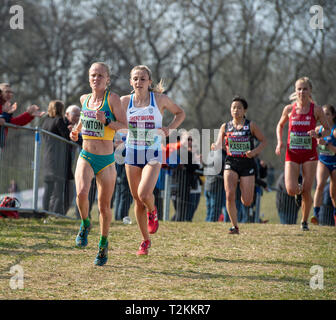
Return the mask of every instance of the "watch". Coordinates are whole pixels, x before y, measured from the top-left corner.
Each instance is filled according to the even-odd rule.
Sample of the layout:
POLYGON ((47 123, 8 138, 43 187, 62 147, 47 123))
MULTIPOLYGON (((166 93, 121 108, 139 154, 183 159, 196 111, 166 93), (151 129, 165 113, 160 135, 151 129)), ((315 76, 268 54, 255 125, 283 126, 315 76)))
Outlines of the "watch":
POLYGON ((111 119, 110 118, 106 118, 106 122, 105 122, 104 126, 108 126, 111 122, 111 119))

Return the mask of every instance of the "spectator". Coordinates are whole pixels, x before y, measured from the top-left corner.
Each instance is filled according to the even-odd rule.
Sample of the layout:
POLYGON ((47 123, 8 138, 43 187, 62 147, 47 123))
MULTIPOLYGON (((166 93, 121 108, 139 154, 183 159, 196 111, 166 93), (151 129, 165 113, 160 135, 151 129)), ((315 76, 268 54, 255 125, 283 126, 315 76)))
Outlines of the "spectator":
POLYGON ((270 190, 272 190, 275 180, 275 170, 273 166, 271 164, 268 168, 267 181, 267 185, 270 190))
POLYGON ((178 158, 183 159, 183 155, 187 155, 187 161, 180 161, 183 162, 187 162, 184 164, 180 164, 175 171, 176 191, 176 199, 174 205, 176 211, 174 217, 173 215, 172 221, 191 221, 195 208, 190 208, 191 201, 196 201, 196 205, 198 205, 197 200, 197 195, 191 195, 191 189, 198 189, 198 182, 199 176, 195 173, 200 167, 200 163, 201 159, 198 150, 195 151, 191 148, 197 145, 191 143, 193 140, 191 134, 184 134, 181 138, 181 146, 179 150, 180 154, 178 158), (188 212, 190 212, 190 216, 188 216, 188 212))
POLYGON ((32 121, 36 117, 40 117, 46 113, 44 112, 40 112, 38 106, 34 105, 30 105, 25 112, 20 115, 16 117, 13 117, 12 114, 17 108, 17 103, 11 104, 11 101, 13 97, 13 91, 8 83, 1 83, 0 86, 0 148, 4 147, 5 138, 9 129, 2 126, 6 122, 16 125, 23 126, 27 124, 32 121))
MULTIPOLYGON (((66 179, 64 189, 64 214, 66 215, 73 201, 75 194, 75 190, 74 175, 72 170, 75 153, 76 148, 69 144, 66 144, 66 155, 65 153, 66 161, 66 171, 65 175, 66 179)), ((70 133, 73 128, 79 121, 80 113, 81 110, 79 106, 75 105, 69 105, 65 112, 65 123, 70 133)), ((82 146, 82 138, 81 135, 76 143, 80 146, 82 146)), ((79 211, 78 216, 79 218, 79 211)))
POLYGON ((159 220, 163 220, 163 215, 164 207, 163 209, 164 203, 163 205, 164 200, 163 191, 164 193, 165 184, 165 180, 167 172, 167 170, 162 168, 161 168, 158 179, 153 192, 155 197, 155 205, 157 209, 158 218, 159 220))
POLYGON ((124 159, 126 154, 125 144, 124 143, 126 139, 126 135, 121 133, 117 132, 114 138, 115 154, 116 162, 115 167, 116 165, 117 176, 114 195, 112 199, 114 206, 114 214, 115 220, 122 220, 124 217, 129 215, 129 210, 133 200, 132 194, 131 194, 126 174, 125 165, 124 159))
MULTIPOLYGON (((48 211, 55 212, 61 214, 65 214, 64 209, 64 189, 65 181, 67 178, 66 150, 67 146, 64 142, 57 139, 46 134, 44 134, 44 151, 43 155, 44 163, 44 183, 43 208, 48 211)), ((69 139, 69 133, 64 117, 64 105, 62 101, 54 100, 49 103, 48 110, 48 114, 42 125, 42 129, 43 129, 66 139, 69 139)))
POLYGON ((319 217, 319 224, 322 225, 334 226, 336 223, 336 217, 334 214, 335 209, 333 205, 332 199, 330 195, 330 177, 329 177, 323 191, 323 199, 319 217))
POLYGON ((187 141, 188 155, 191 154, 191 163, 189 162, 189 158, 188 156, 187 173, 189 169, 190 181, 190 189, 189 202, 187 206, 187 211, 186 220, 191 222, 199 204, 202 188, 202 182, 200 178, 201 169, 203 168, 202 159, 199 150, 199 143, 193 143, 192 135, 188 135, 187 141))
POLYGON ((206 201, 206 217, 205 221, 209 222, 213 222, 218 221, 222 208, 225 207, 225 194, 223 176, 223 172, 225 163, 226 153, 224 148, 213 151, 210 151, 207 160, 207 172, 213 168, 209 166, 213 163, 214 169, 216 169, 216 165, 219 161, 215 159, 219 159, 221 163, 220 172, 218 169, 216 174, 212 174, 206 175, 205 185, 204 189, 204 193, 206 201))
POLYGON ((243 206, 242 213, 244 222, 251 222, 266 223, 269 221, 260 219, 260 201, 263 194, 263 188, 268 191, 269 190, 267 184, 263 179, 267 178, 268 171, 268 167, 265 161, 260 159, 261 158, 257 157, 255 159, 256 164, 255 177, 255 186, 253 202, 251 206, 247 207, 243 206))
POLYGON ((19 189, 17 184, 15 180, 13 178, 12 180, 11 178, 10 183, 8 190, 9 193, 12 194, 19 192, 19 189))
MULTIPOLYGON (((290 196, 287 192, 285 185, 284 172, 282 172, 279 177, 276 183, 276 205, 281 224, 296 224, 298 215, 299 207, 296 202, 295 196, 290 196)), ((303 177, 300 175, 301 179, 303 177)))

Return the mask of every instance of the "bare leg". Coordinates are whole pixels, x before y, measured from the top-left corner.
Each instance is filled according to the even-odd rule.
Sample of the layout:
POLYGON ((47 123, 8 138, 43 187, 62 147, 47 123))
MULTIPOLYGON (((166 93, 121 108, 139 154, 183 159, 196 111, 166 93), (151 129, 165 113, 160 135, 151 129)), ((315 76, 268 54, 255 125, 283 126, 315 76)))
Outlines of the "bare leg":
POLYGON ((79 211, 81 218, 84 219, 88 218, 89 208, 89 203, 88 196, 92 180, 94 176, 93 170, 91 166, 87 161, 80 157, 79 156, 77 163, 75 174, 76 191, 77 195, 76 197, 76 201, 79 211))
POLYGON ((113 193, 115 185, 116 177, 116 171, 115 166, 116 165, 112 164, 96 175, 96 179, 98 192, 98 207, 100 214, 100 227, 101 235, 107 237, 108 235, 112 218, 112 212, 110 206, 113 193))
POLYGON ((226 196, 226 206, 231 222, 234 227, 238 227, 237 214, 237 209, 235 200, 236 196, 236 192, 238 180, 238 174, 235 172, 231 170, 225 170, 224 173, 224 184, 226 196))
POLYGON ((302 222, 307 222, 311 208, 312 208, 313 200, 311 194, 312 187, 315 179, 316 173, 316 171, 317 161, 308 161, 303 164, 303 181, 302 202, 302 222))

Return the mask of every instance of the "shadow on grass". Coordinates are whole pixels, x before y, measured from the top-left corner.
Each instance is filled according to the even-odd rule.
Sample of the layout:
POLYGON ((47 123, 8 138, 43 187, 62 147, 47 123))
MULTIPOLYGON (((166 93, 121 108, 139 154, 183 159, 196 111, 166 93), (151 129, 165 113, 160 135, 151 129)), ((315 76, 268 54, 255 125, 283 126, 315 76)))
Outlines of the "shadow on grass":
POLYGON ((296 262, 280 260, 270 260, 266 261, 258 260, 250 260, 236 259, 234 260, 230 259, 226 259, 209 257, 205 257, 205 259, 210 260, 215 262, 226 263, 243 264, 241 263, 248 264, 262 264, 281 265, 299 267, 310 267, 310 264, 305 262, 296 262))
POLYGON ((158 272, 161 274, 172 276, 176 276, 185 278, 190 279, 198 280, 225 279, 242 279, 253 280, 268 281, 272 282, 276 281, 277 282, 289 282, 306 283, 308 279, 302 279, 294 277, 280 277, 278 278, 273 276, 265 275, 238 275, 240 276, 234 275, 227 275, 214 273, 189 271, 183 274, 175 272, 172 272, 158 272))

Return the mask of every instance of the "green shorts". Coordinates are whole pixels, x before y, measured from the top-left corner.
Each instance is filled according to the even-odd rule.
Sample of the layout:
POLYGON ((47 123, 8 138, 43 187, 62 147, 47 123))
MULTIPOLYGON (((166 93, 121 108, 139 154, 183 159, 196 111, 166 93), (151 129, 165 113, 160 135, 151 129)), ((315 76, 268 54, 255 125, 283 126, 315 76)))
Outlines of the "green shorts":
POLYGON ((114 153, 107 155, 96 155, 82 149, 79 156, 88 161, 91 166, 93 170, 95 175, 96 175, 100 172, 105 168, 109 166, 115 162, 114 153))

